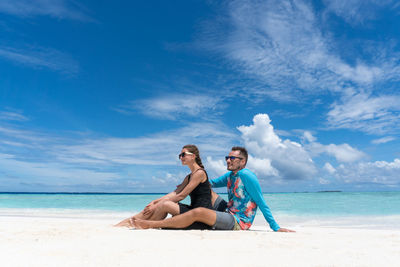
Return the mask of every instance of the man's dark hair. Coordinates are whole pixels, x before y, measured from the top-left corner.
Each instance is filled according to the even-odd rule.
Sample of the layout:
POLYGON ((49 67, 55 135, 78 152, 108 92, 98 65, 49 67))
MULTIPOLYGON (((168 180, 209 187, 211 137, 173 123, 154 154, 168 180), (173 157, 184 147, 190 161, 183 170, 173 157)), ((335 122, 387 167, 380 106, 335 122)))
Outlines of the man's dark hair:
POLYGON ((231 151, 240 151, 240 155, 242 155, 243 156, 245 160, 245 164, 247 164, 248 157, 248 153, 246 149, 244 147, 234 146, 236 147, 232 147, 231 151))

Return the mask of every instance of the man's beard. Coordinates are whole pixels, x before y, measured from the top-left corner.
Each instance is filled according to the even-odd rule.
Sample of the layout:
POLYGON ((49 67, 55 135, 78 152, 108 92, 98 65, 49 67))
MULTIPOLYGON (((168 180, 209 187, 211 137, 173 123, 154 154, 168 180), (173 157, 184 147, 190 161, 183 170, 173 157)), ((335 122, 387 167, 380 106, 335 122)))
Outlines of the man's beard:
POLYGON ((227 168, 229 171, 233 171, 234 172, 238 171, 242 169, 241 166, 236 167, 238 168, 232 169, 228 166, 227 168))

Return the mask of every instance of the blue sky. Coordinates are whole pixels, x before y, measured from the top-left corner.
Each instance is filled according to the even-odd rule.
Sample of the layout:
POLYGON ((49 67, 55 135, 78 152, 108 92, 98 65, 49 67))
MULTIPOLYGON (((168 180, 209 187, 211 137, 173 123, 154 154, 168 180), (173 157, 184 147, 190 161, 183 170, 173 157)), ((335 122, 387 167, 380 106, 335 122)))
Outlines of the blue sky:
POLYGON ((265 192, 315 191, 323 190, 375 191, 400 189, 400 153, 399 149, 400 115, 400 52, 399 48, 400 4, 390 0, 312 1, 158 1, 132 2, 126 1, 0 0, 0 191, 147 192, 166 192, 172 190, 189 171, 181 166, 177 156, 182 146, 191 143, 199 145, 202 159, 211 178, 225 173, 224 157, 233 145, 246 145, 250 154, 248 167, 256 173, 265 192))

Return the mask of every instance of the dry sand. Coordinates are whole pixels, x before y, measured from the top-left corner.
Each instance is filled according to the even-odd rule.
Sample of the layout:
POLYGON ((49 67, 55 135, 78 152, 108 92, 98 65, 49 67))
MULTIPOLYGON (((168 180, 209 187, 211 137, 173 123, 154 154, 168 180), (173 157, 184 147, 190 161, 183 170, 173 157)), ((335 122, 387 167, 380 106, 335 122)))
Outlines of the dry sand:
POLYGON ((275 233, 263 226, 254 227, 248 231, 205 231, 193 230, 189 231, 171 230, 133 230, 111 227, 121 218, 109 219, 92 219, 0 216, 0 246, 1 266, 125 266, 320 266, 400 266, 400 230, 344 229, 316 227, 294 227, 295 233, 275 233))

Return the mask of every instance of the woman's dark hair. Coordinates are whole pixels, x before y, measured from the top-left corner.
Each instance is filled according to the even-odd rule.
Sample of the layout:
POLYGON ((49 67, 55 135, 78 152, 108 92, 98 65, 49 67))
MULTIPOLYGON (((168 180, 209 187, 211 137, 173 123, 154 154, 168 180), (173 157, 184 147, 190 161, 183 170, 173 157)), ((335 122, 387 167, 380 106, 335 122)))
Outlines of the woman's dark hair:
POLYGON ((204 167, 201 160, 199 151, 197 147, 197 146, 190 144, 186 145, 181 149, 186 149, 190 152, 196 155, 195 159, 196 163, 202 168, 204 169, 204 167))

